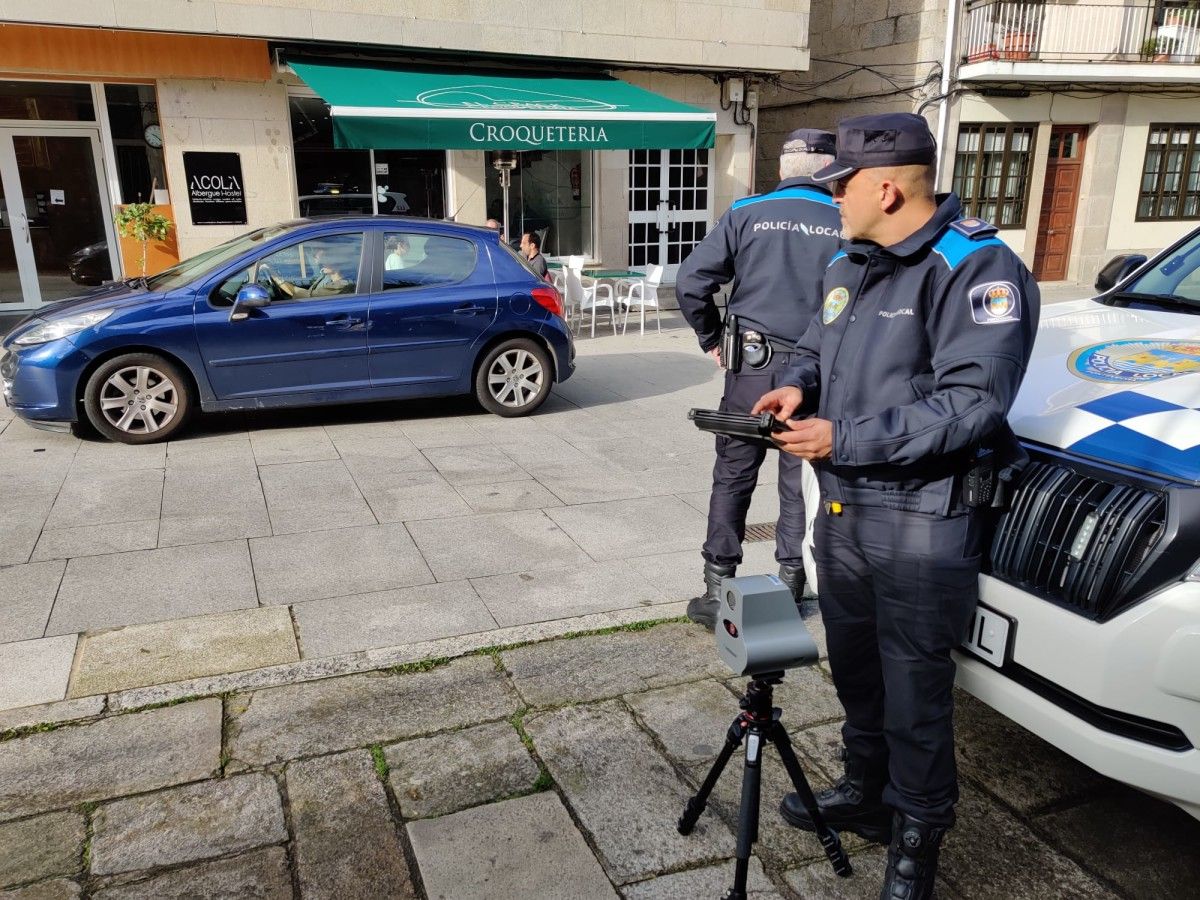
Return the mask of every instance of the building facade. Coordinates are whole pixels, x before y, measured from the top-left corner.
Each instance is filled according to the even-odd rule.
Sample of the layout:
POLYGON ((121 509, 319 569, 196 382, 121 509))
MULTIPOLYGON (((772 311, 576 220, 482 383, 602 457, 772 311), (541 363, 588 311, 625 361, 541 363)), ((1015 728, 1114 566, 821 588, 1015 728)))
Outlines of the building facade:
POLYGON ((1003 238, 1042 280, 1092 281, 1106 260, 1120 253, 1157 251, 1200 223, 1200 120, 1196 84, 1200 79, 1200 4, 1183 0, 1093 0, 1088 2, 992 0, 951 3, 940 0, 859 0, 852 4, 813 8, 812 56, 837 62, 816 62, 808 73, 789 73, 763 91, 759 173, 788 130, 802 124, 830 127, 842 116, 889 110, 918 111, 927 116, 940 145, 939 187, 960 193, 969 212, 995 222, 1003 238))
MULTIPOLYGON (((522 230, 538 231, 550 255, 583 255, 608 267, 666 265, 669 274, 725 208, 754 183, 757 83, 764 77, 808 68, 808 0, 764 0, 760 3, 566 0, 536 16, 494 0, 445 0, 402 9, 372 0, 163 0, 154 4, 106 0, 88 4, 0 2, 0 313, 27 310, 78 291, 79 285, 139 273, 140 247, 116 235, 112 214, 122 203, 151 202, 174 223, 170 239, 150 247, 150 272, 246 231, 303 214, 381 212, 477 222, 504 216, 497 156, 515 152, 506 232, 514 243, 522 230), (349 147, 339 115, 358 103, 333 105, 300 75, 304 64, 456 79, 459 112, 480 106, 465 90, 511 82, 524 86, 486 100, 493 108, 465 143, 388 131, 399 111, 382 109, 374 136, 349 147), (642 89, 642 106, 556 93, 547 86, 565 77, 618 90, 642 89), (704 113, 711 133, 691 142, 668 135, 672 104, 704 113), (615 111, 630 127, 621 131, 591 128, 600 110, 615 111), (523 116, 557 116, 562 127, 523 128, 523 116)), ((458 114, 429 112, 427 134, 434 137, 436 116, 458 114)))

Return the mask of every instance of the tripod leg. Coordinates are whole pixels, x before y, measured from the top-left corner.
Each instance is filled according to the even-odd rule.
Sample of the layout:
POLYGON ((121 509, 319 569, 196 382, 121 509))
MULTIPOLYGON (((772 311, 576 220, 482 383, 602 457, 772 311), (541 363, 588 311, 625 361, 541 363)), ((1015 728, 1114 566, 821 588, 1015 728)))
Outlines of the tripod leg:
POLYGON ((780 722, 774 721, 768 736, 778 751, 797 793, 811 818, 818 838, 836 874, 841 877, 849 877, 852 873, 852 867, 836 832, 827 825, 819 809, 814 795, 793 749, 788 735, 780 722))
POLYGON ((725 895, 725 900, 742 900, 746 897, 749 860, 754 844, 758 839, 760 815, 761 780, 761 766, 764 735, 760 726, 752 726, 746 739, 746 749, 738 823, 735 859, 735 877, 733 886, 725 895))
POLYGON ((725 744, 698 791, 687 803, 683 814, 678 821, 677 829, 680 834, 686 835, 691 833, 699 817, 705 809, 710 795, 734 751, 741 745, 745 732, 745 726, 740 715, 731 725, 727 733, 725 744))

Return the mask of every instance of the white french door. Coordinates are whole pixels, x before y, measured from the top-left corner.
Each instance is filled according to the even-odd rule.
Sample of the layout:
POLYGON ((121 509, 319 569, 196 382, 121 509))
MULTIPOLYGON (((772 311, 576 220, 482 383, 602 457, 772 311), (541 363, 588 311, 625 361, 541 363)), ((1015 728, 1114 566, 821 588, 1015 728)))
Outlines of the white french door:
POLYGON ((707 233, 712 221, 712 196, 708 150, 630 150, 629 169, 628 234, 630 268, 640 270, 654 264, 664 265, 663 281, 673 284, 680 264, 707 233))
POLYGON ((115 232, 109 212, 109 193, 104 168, 98 127, 0 126, 0 314, 26 310, 79 293, 84 285, 110 280, 118 269, 115 232))

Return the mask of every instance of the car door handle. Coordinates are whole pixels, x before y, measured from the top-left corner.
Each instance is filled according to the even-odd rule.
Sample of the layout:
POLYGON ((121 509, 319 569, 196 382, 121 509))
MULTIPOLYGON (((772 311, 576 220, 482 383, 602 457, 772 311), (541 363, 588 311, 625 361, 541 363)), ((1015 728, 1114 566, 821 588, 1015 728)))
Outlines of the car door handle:
POLYGON ((353 318, 348 315, 341 315, 325 321, 326 327, 347 327, 361 324, 362 319, 358 318, 353 318))
POLYGON ((467 304, 455 308, 453 311, 456 314, 473 315, 487 311, 487 308, 481 305, 467 304))

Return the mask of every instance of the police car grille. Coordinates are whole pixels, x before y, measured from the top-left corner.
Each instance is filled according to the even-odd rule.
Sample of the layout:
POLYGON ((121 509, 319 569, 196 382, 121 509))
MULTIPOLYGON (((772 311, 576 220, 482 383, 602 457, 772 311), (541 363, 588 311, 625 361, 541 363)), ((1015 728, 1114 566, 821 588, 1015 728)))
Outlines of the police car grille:
POLYGON ((1129 592, 1136 576, 1165 531, 1166 501, 1164 494, 1136 486, 1092 477, 1053 463, 1035 462, 1026 469, 1008 511, 1001 518, 991 548, 992 575, 1100 622, 1112 617, 1137 599, 1129 592))

